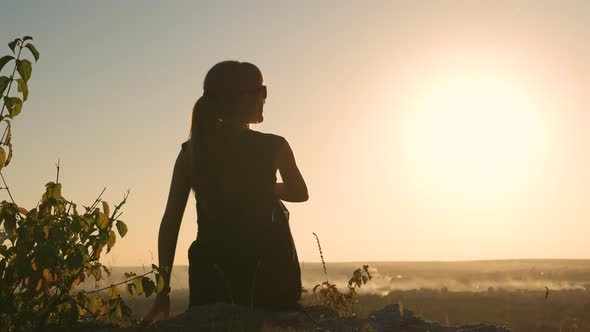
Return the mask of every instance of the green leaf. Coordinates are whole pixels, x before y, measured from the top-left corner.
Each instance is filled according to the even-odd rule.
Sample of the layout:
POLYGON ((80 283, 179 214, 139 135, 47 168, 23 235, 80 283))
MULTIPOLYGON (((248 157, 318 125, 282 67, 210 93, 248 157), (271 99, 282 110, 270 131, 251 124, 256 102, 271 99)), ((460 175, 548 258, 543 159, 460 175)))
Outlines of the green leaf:
POLYGON ((6 64, 10 61, 14 59, 14 57, 10 55, 7 55, 0 58, 0 72, 6 64))
POLYGON ((29 91, 28 90, 28 86, 24 79, 20 78, 16 80, 18 84, 17 90, 22 93, 23 97, 23 101, 25 101, 27 100, 29 91))
POLYGON ((0 79, 0 95, 3 95, 4 92, 8 86, 10 82, 10 78, 9 78, 5 76, 1 76, 0 79))
POLYGON ((111 285, 111 286, 108 293, 110 298, 117 298, 119 296, 120 292, 119 288, 117 286, 111 285))
POLYGON ((101 212, 99 212, 98 217, 98 222, 97 222, 99 229, 105 229, 108 225, 108 218, 105 213, 101 212))
POLYGON ((28 48, 34 57, 36 62, 39 58, 39 53, 37 49, 35 48, 33 44, 29 43, 24 46, 27 48, 28 48))
POLYGON ((150 279, 146 277, 142 277, 141 280, 142 280, 142 284, 146 298, 152 295, 156 289, 156 287, 153 281, 150 279))
POLYGON ((95 218, 91 215, 89 214, 85 214, 82 219, 84 221, 85 227, 83 224, 82 226, 86 229, 92 227, 92 226, 95 222, 95 218))
POLYGON ((4 216, 4 229, 9 239, 14 242, 14 239, 15 241, 17 236, 16 233, 16 219, 14 216, 10 215, 11 216, 4 216))
POLYGON ((21 112, 23 103, 21 99, 17 97, 10 97, 11 101, 11 103, 13 107, 10 113, 11 117, 13 118, 20 114, 21 112))
POLYGON ((22 40, 23 42, 28 40, 32 40, 33 38, 30 36, 24 36, 22 40))
POLYGON ((112 230, 110 230, 109 235, 107 246, 107 253, 110 252, 111 248, 115 245, 116 241, 116 236, 114 231, 112 230))
POLYGON ((84 306, 89 306, 87 305, 91 302, 90 301, 88 297, 85 293, 86 292, 78 292, 76 295, 76 301, 84 306))
POLYGON ((4 96, 4 102, 9 113, 9 117, 12 118, 16 117, 21 112, 22 108, 22 101, 20 98, 16 97, 8 97, 4 96))
POLYGON ((103 302, 101 298, 97 295, 95 295, 90 305, 90 312, 92 312, 94 314, 98 314, 99 311, 102 306, 103 302))
POLYGON ((30 79, 32 71, 32 66, 31 62, 25 59, 21 60, 16 60, 17 70, 19 74, 27 83, 29 79, 30 79))
POLYGON ((6 154, 5 150, 1 147, 0 148, 0 169, 1 171, 6 161, 6 154))
POLYGON ((15 48, 17 44, 18 43, 23 41, 19 38, 16 38, 16 39, 9 43, 8 45, 10 49, 11 49, 14 54, 15 52, 15 48))
POLYGON ((163 276, 161 275, 157 275, 158 282, 157 285, 157 293, 159 293, 163 291, 165 286, 165 281, 163 276))
POLYGON ((8 166, 12 158, 13 152, 12 144, 10 143, 9 143, 5 145, 8 146, 9 150, 7 158, 5 163, 4 166, 8 166))
POLYGON ((119 220, 116 223, 116 227, 122 239, 125 235, 126 235, 128 230, 127 226, 123 221, 119 220))
POLYGON ((1 142, 1 144, 5 145, 9 145, 11 142, 11 124, 10 120, 6 119, 5 119, 1 121, 0 122, 6 122, 7 125, 6 134, 4 142, 1 142))
POLYGON ((106 201, 102 201, 103 211, 107 217, 108 216, 110 215, 110 209, 108 203, 106 201))
POLYGON ((143 292, 142 278, 138 278, 133 280, 133 284, 135 289, 136 294, 140 295, 144 293, 143 292))
POLYGON ((53 198, 54 199, 58 200, 63 198, 61 194, 62 185, 58 183, 57 184, 53 182, 50 182, 46 184, 46 192, 45 194, 47 199, 53 198))

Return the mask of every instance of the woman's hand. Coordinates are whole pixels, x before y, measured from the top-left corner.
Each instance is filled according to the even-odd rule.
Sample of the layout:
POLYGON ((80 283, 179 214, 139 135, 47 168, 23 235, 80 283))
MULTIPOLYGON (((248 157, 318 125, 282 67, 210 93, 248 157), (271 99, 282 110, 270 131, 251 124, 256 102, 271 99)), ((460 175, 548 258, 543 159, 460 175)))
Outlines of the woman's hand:
POLYGON ((145 326, 150 324, 160 313, 162 314, 164 319, 168 319, 170 311, 170 297, 168 292, 162 293, 157 294, 152 306, 148 313, 144 317, 141 323, 141 326, 145 326))
POLYGON ((293 152, 286 140, 285 140, 279 149, 278 155, 277 166, 283 181, 284 182, 275 184, 275 195, 283 201, 296 202, 303 202, 308 200, 308 192, 306 184, 297 166, 293 152))

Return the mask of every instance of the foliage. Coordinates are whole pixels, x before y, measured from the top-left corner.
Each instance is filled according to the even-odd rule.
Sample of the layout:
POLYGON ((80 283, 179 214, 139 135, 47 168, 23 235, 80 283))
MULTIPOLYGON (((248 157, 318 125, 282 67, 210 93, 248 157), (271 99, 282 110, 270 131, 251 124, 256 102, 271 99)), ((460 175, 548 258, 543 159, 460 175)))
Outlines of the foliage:
POLYGON ((331 283, 327 280, 320 284, 314 286, 313 291, 316 296, 317 301, 321 304, 334 308, 341 314, 354 315, 353 305, 358 302, 359 297, 356 291, 357 286, 359 288, 370 280, 372 279, 368 265, 363 265, 363 267, 355 270, 347 285, 348 290, 344 293, 339 290, 336 285, 331 283))
POLYGON ((126 272, 124 281, 107 287, 99 288, 99 281, 110 275, 110 270, 100 262, 101 254, 110 252, 117 240, 117 232, 121 238, 127 234, 127 225, 120 219, 122 206, 126 203, 128 194, 111 210, 110 205, 102 199, 102 192, 90 206, 83 206, 84 211, 79 213, 77 205, 62 195, 62 185, 59 181, 59 162, 57 166, 57 181, 47 183, 39 203, 35 208, 28 210, 16 204, 2 173, 2 168, 8 165, 12 156, 12 132, 11 121, 21 113, 23 104, 29 96, 28 82, 32 73, 32 62, 21 58, 21 50, 27 49, 37 62, 39 53, 28 36, 16 39, 8 44, 13 54, 0 58, 0 71, 14 60, 11 76, 0 76, 0 92, 3 102, 0 119, 6 126, 0 142, 7 150, 0 146, 0 176, 11 201, 0 201, 0 318, 2 331, 27 330, 51 324, 71 326, 82 320, 120 323, 132 313, 121 297, 119 286, 126 284, 127 293, 149 296, 164 289, 164 281, 157 266, 152 265, 152 270, 141 275, 126 272), (22 98, 10 95, 13 81, 18 85, 17 90, 22 98), (94 281, 95 289, 83 286, 86 279, 94 281), (149 273, 155 275, 155 281, 148 277, 149 273))
POLYGON ((12 130, 11 121, 22 112, 23 103, 28 99, 29 91, 28 82, 31 77, 32 71, 32 64, 29 60, 21 58, 21 53, 24 48, 28 49, 36 61, 39 59, 39 53, 35 47, 30 41, 32 39, 29 35, 22 38, 17 38, 8 44, 13 54, 4 56, 0 58, 0 74, 4 67, 11 62, 15 61, 10 76, 4 76, 0 75, 0 95, 2 98, 2 107, 0 111, 0 123, 5 124, 4 132, 0 140, 2 146, 0 146, 0 172, 4 166, 8 166, 12 158, 12 130), (16 81, 18 93, 22 96, 11 96, 12 85, 16 81), (7 114, 3 114, 6 109, 7 114))
POLYGON ((316 299, 319 303, 336 309, 340 315, 345 314, 354 315, 353 305, 358 302, 358 296, 356 289, 367 283, 367 282, 373 278, 369 271, 369 266, 364 264, 362 268, 356 269, 348 282, 348 290, 345 294, 339 290, 336 285, 329 282, 328 278, 327 271, 319 238, 316 233, 313 233, 316 238, 322 262, 326 280, 320 284, 315 285, 313 289, 316 299))

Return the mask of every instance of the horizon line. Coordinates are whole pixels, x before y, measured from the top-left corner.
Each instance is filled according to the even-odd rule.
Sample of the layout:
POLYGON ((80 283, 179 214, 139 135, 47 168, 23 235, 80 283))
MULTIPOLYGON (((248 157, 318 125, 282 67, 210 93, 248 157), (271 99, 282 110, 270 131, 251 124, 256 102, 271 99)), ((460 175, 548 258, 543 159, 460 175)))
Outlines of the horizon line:
MULTIPOLYGON (((586 262, 590 263, 590 258, 512 258, 508 259, 484 259, 462 260, 399 260, 385 261, 381 260, 371 261, 331 261, 325 263, 327 264, 363 264, 386 263, 466 263, 489 262, 506 262, 529 261, 571 261, 586 262)), ((113 267, 131 267, 148 266, 145 264, 140 265, 110 265, 113 267)), ((299 264, 305 263, 314 264, 322 264, 322 261, 299 261, 299 264)), ((175 263, 174 267, 190 266, 188 264, 182 264, 176 265, 175 263)))

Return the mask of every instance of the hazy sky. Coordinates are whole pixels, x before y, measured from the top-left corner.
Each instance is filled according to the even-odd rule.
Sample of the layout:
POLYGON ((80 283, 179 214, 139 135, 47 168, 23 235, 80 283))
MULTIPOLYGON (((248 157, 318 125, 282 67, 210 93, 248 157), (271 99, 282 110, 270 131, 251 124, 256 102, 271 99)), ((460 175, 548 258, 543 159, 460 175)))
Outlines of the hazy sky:
MULTIPOLYGON (((282 135, 290 142, 309 188, 309 202, 287 205, 291 212, 291 226, 301 261, 319 261, 313 231, 320 235, 326 261, 509 259, 513 258, 588 258, 590 223, 590 43, 590 1, 344 1, 258 1, 236 2, 214 1, 13 1, 0 4, 0 42, 6 43, 19 36, 32 35, 41 55, 30 80, 30 99, 13 125, 14 160, 3 172, 19 205, 32 208, 41 196, 45 183, 55 179, 55 161, 61 158, 61 179, 66 197, 87 206, 106 185, 105 200, 117 204, 128 187, 132 191, 122 217, 130 231, 106 259, 116 266, 157 263, 157 235, 169 188, 173 163, 188 132, 192 105, 201 94, 204 75, 214 63, 228 59, 253 62, 261 68, 269 89, 264 122, 253 129, 282 135)), ((175 263, 187 264, 187 248, 196 236, 195 200, 191 196, 185 213, 175 263)), ((11 52, 5 45, 0 54, 11 52)), ((3 190, 0 199, 8 199, 3 190)))

